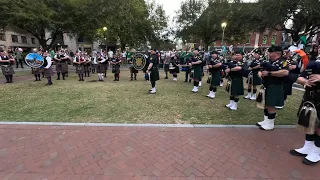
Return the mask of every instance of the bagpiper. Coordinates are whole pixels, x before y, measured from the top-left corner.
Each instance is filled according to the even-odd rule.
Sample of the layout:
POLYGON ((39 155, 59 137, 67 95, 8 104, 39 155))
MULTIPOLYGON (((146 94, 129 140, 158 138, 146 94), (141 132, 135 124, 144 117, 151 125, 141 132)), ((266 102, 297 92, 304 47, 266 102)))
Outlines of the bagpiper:
POLYGON ((208 67, 210 75, 210 81, 209 94, 206 96, 212 99, 214 99, 216 95, 217 87, 220 85, 221 73, 222 62, 220 61, 219 54, 217 51, 212 51, 211 54, 211 58, 208 62, 208 67))
POLYGON ((98 53, 96 58, 97 68, 97 72, 99 80, 100 81, 104 81, 104 77, 105 67, 104 63, 107 61, 101 54, 102 53, 98 53))
POLYGON ((42 55, 45 60, 45 62, 46 60, 48 64, 43 69, 44 75, 47 79, 48 82, 49 83, 45 84, 49 86, 53 84, 52 82, 52 78, 51 78, 53 75, 52 62, 52 58, 51 58, 49 53, 48 52, 44 52, 43 55, 42 55))
POLYGON ((56 63, 57 78, 57 80, 60 80, 60 74, 62 74, 62 77, 64 81, 66 76, 66 75, 68 72, 68 67, 69 57, 65 54, 63 50, 60 50, 58 54, 55 55, 54 59, 56 63))
POLYGON ((238 108, 239 96, 244 95, 243 75, 243 52, 238 51, 232 56, 232 60, 227 63, 228 68, 227 66, 226 72, 228 75, 229 79, 226 87, 226 91, 230 93, 230 101, 228 105, 225 106, 232 110, 237 110, 238 108))
POLYGON ((248 77, 247 81, 248 87, 248 93, 246 97, 245 95, 245 99, 256 100, 257 96, 257 86, 258 86, 262 84, 261 78, 258 75, 259 70, 260 72, 260 65, 262 52, 260 49, 256 49, 252 52, 253 54, 253 59, 249 65, 249 66, 248 70, 250 71, 248 77))
POLYGON ((193 74, 194 88, 193 87, 192 92, 196 93, 198 92, 199 82, 201 81, 202 75, 202 68, 203 64, 201 63, 203 63, 198 51, 196 50, 193 51, 194 57, 191 58, 191 62, 193 74))
POLYGON ((257 98, 257 103, 263 103, 264 109, 264 120, 256 124, 263 130, 274 130, 274 124, 276 117, 276 106, 284 106, 284 96, 283 87, 284 77, 288 76, 289 72, 287 69, 287 62, 282 59, 283 51, 281 47, 273 45, 268 49, 269 55, 269 59, 262 62, 260 66, 264 70, 261 72, 259 72, 259 76, 262 77, 263 82, 263 86, 257 98))
POLYGON ((76 73, 77 73, 79 77, 79 81, 84 81, 84 78, 83 78, 85 70, 84 72, 84 66, 86 62, 82 54, 83 53, 77 52, 75 58, 74 56, 73 64, 75 65, 76 69, 76 73))
POLYGON ((14 58, 9 56, 2 50, 0 50, 0 64, 2 72, 2 73, 5 77, 6 79, 6 83, 13 83, 13 78, 14 70, 12 65, 14 64, 15 60, 14 58))
POLYGON ((119 81, 120 75, 120 66, 121 60, 115 55, 114 54, 110 61, 110 63, 112 66, 112 73, 114 73, 114 81, 119 81))
POLYGON ((302 162, 307 165, 312 165, 320 162, 320 123, 319 121, 320 115, 320 58, 315 61, 308 64, 305 70, 300 76, 297 81, 297 82, 305 87, 305 91, 302 102, 299 109, 298 114, 299 118, 297 124, 297 129, 305 134, 305 140, 304 145, 302 148, 291 150, 290 153, 295 156, 300 156, 304 157, 302 162))
POLYGON ((86 54, 85 54, 84 58, 85 60, 84 67, 84 71, 85 77, 90 77, 91 67, 92 67, 91 64, 91 57, 86 54))

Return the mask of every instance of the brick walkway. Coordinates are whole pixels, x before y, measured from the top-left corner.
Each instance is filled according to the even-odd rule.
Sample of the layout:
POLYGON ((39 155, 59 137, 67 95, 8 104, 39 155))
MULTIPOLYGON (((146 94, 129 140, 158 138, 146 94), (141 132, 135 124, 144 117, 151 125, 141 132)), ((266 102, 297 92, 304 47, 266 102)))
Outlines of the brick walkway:
POLYGON ((196 179, 204 180, 211 179, 233 180, 240 179, 275 179, 284 180, 307 179, 319 180, 319 171, 320 165, 309 167, 302 164, 300 158, 290 156, 288 152, 290 148, 300 146, 305 138, 293 129, 279 129, 272 132, 264 132, 257 129, 217 128, 155 128, 121 127, 85 127, 63 126, 0 125, 0 180, 8 180, 27 179, 34 180, 68 179, 73 180, 104 179, 143 180, 164 179, 168 180, 181 179, 191 180, 196 179))

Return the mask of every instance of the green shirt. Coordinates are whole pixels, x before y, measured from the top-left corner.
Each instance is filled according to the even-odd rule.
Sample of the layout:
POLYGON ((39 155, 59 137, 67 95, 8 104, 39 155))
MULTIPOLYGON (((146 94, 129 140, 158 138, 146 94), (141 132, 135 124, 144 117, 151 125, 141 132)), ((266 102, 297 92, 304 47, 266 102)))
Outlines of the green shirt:
POLYGON ((127 58, 130 59, 132 58, 132 52, 128 52, 127 54, 127 58))

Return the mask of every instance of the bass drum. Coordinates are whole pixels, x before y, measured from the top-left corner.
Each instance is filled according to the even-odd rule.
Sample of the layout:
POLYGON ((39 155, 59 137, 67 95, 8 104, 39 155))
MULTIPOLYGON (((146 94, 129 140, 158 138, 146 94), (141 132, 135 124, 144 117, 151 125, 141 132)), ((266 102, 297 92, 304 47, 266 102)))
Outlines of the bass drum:
POLYGON ((135 56, 133 60, 133 67, 134 69, 139 71, 140 70, 144 70, 147 64, 147 59, 145 55, 146 54, 141 53, 137 53, 136 55, 135 53, 135 56))
POLYGON ((30 53, 26 56, 25 60, 26 64, 30 67, 35 68, 39 68, 43 66, 44 65, 44 61, 45 61, 43 57, 40 54, 36 53, 30 53))

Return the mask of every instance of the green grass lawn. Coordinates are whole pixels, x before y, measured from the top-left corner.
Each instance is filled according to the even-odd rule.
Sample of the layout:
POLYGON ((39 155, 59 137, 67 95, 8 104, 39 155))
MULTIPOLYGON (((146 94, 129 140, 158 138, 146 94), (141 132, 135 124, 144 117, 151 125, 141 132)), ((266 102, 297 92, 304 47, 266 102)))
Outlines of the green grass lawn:
MULTIPOLYGON (((19 71, 15 72, 15 75, 14 73, 13 78, 17 77, 26 76, 33 76, 32 72, 30 71, 32 70, 27 70, 29 71, 19 71)), ((2 75, 2 74, 1 72, 0 79, 1 80, 6 78, 2 75)))
MULTIPOLYGON (((238 111, 231 111, 224 106, 230 101, 228 95, 223 88, 218 88, 217 97, 213 100, 207 98, 208 90, 208 84, 204 83, 198 94, 193 94, 191 91, 193 87, 192 83, 187 83, 183 82, 184 73, 179 75, 180 77, 178 82, 163 79, 164 75, 161 71, 161 80, 157 82, 157 95, 149 95, 147 91, 151 88, 149 82, 145 81, 142 73, 138 73, 138 81, 129 81, 129 71, 121 71, 120 82, 113 82, 113 74, 109 73, 108 78, 106 82, 88 82, 88 81, 97 79, 97 75, 85 78, 85 82, 79 82, 75 73, 70 73, 69 78, 65 81, 56 81, 54 76, 53 86, 45 86, 45 78, 40 82, 26 81, 12 84, 0 85, 1 96, 0 107, 0 121, 59 122, 93 122, 116 123, 140 123, 201 124, 253 124, 263 119, 263 110, 257 108, 255 102, 241 98, 238 111)), ((295 124, 296 120, 296 113, 303 93, 299 91, 294 91, 293 95, 289 97, 283 110, 278 111, 277 124, 295 124)))

